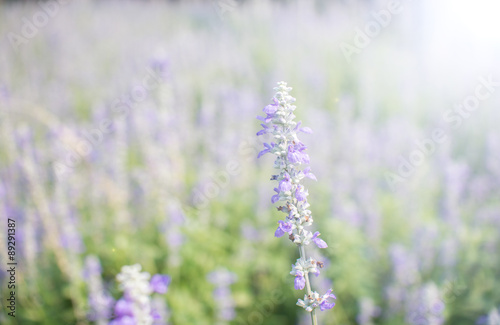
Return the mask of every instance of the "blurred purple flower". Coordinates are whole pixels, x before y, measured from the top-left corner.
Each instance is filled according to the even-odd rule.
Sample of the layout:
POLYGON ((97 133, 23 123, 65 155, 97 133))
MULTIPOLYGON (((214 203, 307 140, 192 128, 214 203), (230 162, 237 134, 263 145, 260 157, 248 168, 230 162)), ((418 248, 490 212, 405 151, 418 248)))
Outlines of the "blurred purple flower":
POLYGON ((133 303, 123 298, 121 298, 116 302, 114 310, 116 316, 121 317, 119 318, 126 316, 133 316, 133 303))
POLYGON ((168 287, 171 282, 171 277, 167 275, 157 274, 155 274, 152 278, 150 282, 151 287, 153 291, 161 294, 165 294, 168 290, 168 287))
POLYGON ((109 325, 136 325, 136 322, 134 318, 130 316, 126 316, 122 317, 112 320, 109 325))
POLYGON ((231 296, 231 291, 229 286, 237 280, 236 274, 225 269, 219 269, 208 274, 207 279, 212 283, 216 285, 216 287, 213 292, 213 297, 216 303, 218 310, 218 316, 219 320, 231 321, 236 315, 234 308, 234 302, 231 296))
POLYGON ((207 279, 212 283, 219 286, 228 285, 232 284, 232 283, 236 282, 237 278, 236 274, 225 269, 219 269, 212 272, 207 275, 207 279))
POLYGON ((161 49, 156 52, 153 56, 150 61, 150 66, 153 71, 164 81, 168 79, 169 78, 170 64, 168 57, 165 51, 161 49))
POLYGON ((227 307, 221 309, 219 314, 220 318, 226 321, 230 321, 234 319, 236 317, 236 313, 233 307, 227 307))
POLYGON ((88 289, 88 301, 89 309, 87 317, 91 321, 98 323, 108 319, 111 317, 114 300, 107 290, 105 290, 101 276, 102 269, 98 257, 90 255, 85 258, 83 276, 87 283, 88 289))

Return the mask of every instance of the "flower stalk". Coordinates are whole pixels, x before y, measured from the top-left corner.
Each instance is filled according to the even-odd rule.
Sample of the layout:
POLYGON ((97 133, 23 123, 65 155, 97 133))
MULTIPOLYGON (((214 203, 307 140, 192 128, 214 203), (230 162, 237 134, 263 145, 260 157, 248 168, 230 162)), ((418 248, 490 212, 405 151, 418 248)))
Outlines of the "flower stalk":
POLYGON ((275 142, 264 143, 264 149, 259 153, 258 157, 268 153, 274 154, 276 158, 274 166, 279 172, 270 178, 279 183, 274 190, 276 194, 272 196, 271 202, 281 204, 277 209, 287 215, 283 220, 278 220, 278 227, 275 232, 275 237, 281 237, 287 234, 290 241, 298 246, 299 256, 290 273, 295 276, 294 286, 296 290, 306 289, 304 300, 298 299, 297 305, 311 313, 312 324, 317 325, 316 309, 325 310, 333 308, 335 303, 327 302, 329 298, 337 299, 331 289, 325 294, 321 296, 311 288, 309 272, 318 276, 324 264, 312 258, 307 258, 305 247, 312 242, 320 248, 328 248, 326 242, 319 238, 320 234, 317 230, 314 234, 307 229, 313 224, 313 220, 307 199, 309 193, 300 183, 305 178, 316 180, 315 175, 311 173, 310 167, 300 168, 309 164, 309 155, 304 151, 308 148, 298 139, 297 133, 312 133, 311 128, 301 127, 301 122, 296 123, 294 112, 296 106, 292 105, 296 99, 289 95, 291 89, 285 82, 279 82, 271 104, 266 106, 263 110, 266 115, 256 117, 261 120, 263 129, 257 133, 258 136, 268 134, 272 135, 275 142))

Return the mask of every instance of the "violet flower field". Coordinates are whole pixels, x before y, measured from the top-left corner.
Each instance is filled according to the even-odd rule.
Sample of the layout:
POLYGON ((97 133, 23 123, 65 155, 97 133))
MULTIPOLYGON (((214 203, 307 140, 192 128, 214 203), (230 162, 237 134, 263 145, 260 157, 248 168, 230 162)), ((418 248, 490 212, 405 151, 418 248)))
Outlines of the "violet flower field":
POLYGON ((126 324, 263 325, 500 325, 500 63, 499 6, 493 1, 371 0, 343 1, 310 0, 116 1, 78 0, 0 1, 0 325, 122 325, 126 324))

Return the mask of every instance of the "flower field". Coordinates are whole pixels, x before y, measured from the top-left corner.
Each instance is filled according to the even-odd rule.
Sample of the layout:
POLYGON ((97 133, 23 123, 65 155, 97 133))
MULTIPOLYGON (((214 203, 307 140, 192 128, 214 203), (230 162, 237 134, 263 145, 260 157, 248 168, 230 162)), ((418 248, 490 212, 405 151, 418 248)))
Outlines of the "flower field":
POLYGON ((463 7, 469 18, 464 21, 459 3, 440 6, 431 1, 73 1, 52 0, 40 2, 0 1, 0 290, 1 302, 0 325, 151 324, 240 325, 311 324, 311 312, 322 325, 500 325, 500 134, 497 110, 500 104, 500 39, 491 31, 493 19, 481 5, 463 7))

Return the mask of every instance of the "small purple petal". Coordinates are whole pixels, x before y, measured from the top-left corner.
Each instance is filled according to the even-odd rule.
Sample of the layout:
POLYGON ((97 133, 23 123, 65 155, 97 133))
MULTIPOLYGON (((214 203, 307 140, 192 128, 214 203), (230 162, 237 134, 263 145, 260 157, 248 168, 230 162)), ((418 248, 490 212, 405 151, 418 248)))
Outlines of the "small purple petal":
POLYGON ((289 222, 285 222, 281 220, 278 221, 279 224, 277 229, 275 233, 275 237, 281 237, 286 233, 290 233, 292 230, 292 224, 289 222))
POLYGON ((336 296, 332 293, 332 289, 330 289, 325 293, 324 297, 326 297, 325 299, 329 297, 335 299, 336 299, 336 296))
POLYGON ((259 133, 258 131, 256 135, 258 136, 263 135, 267 133, 267 130, 266 129, 262 129, 264 130, 260 130, 259 133))
POLYGON ((280 226, 283 230, 284 231, 288 233, 292 231, 292 224, 289 222, 284 222, 280 220, 280 222, 279 220, 280 226))
POLYGON ((305 279, 303 275, 303 272, 299 271, 298 270, 294 281, 294 287, 296 290, 300 290, 304 289, 305 285, 305 279))
POLYGON ((320 310, 322 311, 331 309, 335 306, 335 302, 329 303, 325 300, 326 301, 323 301, 320 305, 320 310))
POLYGON ((304 128, 300 128, 299 131, 300 132, 302 132, 307 134, 311 134, 314 132, 308 127, 302 127, 304 128))
POLYGON ((159 310, 153 309, 151 311, 151 315, 155 321, 160 321, 162 320, 162 316, 161 315, 158 311, 159 310))
POLYGON ((269 149, 265 149, 261 151, 260 151, 257 157, 258 158, 259 158, 265 154, 269 152, 269 149))
POLYGON ((328 246, 325 241, 317 237, 321 234, 317 231, 313 234, 312 241, 320 248, 327 248, 328 246))
POLYGON ((315 175, 311 173, 309 173, 305 176, 309 178, 317 181, 317 179, 315 175))
POLYGON ((324 240, 318 238, 312 241, 314 241, 314 242, 318 247, 319 248, 327 248, 328 246, 324 240))
POLYGON ((271 199, 271 201, 273 204, 277 202, 278 201, 280 197, 279 194, 280 192, 278 188, 274 188, 274 191, 278 194, 273 195, 271 199))
POLYGON ((310 172, 311 168, 309 167, 306 168, 302 171, 304 175, 304 177, 308 177, 309 178, 317 181, 317 179, 315 175, 310 172))

